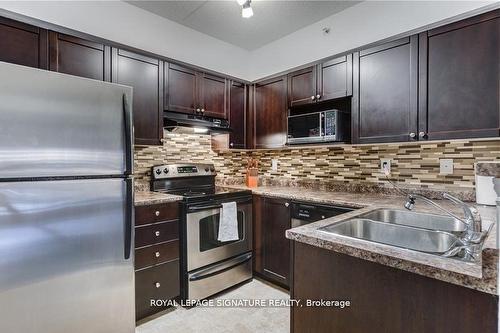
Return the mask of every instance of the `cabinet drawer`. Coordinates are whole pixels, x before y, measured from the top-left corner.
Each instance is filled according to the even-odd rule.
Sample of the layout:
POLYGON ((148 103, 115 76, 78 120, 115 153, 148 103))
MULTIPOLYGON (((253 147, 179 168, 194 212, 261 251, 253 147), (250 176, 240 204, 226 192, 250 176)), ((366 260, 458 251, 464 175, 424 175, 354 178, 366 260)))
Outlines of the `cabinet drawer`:
POLYGON ((154 205, 140 206, 135 207, 135 224, 136 226, 158 222, 177 219, 178 215, 179 205, 178 202, 171 203, 154 205))
POLYGON ((179 238, 178 227, 178 221, 176 220, 174 221, 164 222, 140 227, 136 227, 135 232, 135 247, 137 248, 177 239, 179 238))
POLYGON ((156 265, 179 258, 179 240, 174 240, 166 243, 159 244, 142 248, 135 250, 135 268, 138 269, 156 265))
POLYGON ((138 320, 165 309, 160 307, 150 307, 150 299, 158 300, 157 299, 165 300, 172 299, 180 295, 179 261, 176 260, 157 266, 138 271, 135 274, 136 311, 136 319, 138 320))

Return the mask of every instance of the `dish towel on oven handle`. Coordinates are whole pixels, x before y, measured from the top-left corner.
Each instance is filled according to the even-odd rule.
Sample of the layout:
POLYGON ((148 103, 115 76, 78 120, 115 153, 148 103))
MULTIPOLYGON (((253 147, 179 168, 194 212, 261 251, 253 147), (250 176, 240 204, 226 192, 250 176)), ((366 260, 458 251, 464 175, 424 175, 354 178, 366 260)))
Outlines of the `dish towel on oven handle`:
POLYGON ((223 242, 238 240, 239 239, 238 232, 237 210, 237 206, 236 202, 228 202, 226 203, 222 203, 222 207, 220 215, 218 235, 218 241, 223 242))

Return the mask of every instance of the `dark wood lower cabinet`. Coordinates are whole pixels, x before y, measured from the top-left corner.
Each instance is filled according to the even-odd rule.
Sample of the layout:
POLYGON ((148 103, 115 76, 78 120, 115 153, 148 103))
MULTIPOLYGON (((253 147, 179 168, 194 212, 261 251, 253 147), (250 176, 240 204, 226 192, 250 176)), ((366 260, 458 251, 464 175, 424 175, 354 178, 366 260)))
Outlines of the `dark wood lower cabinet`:
POLYGON ((291 219, 290 214, 289 201, 284 199, 262 197, 254 196, 254 271, 263 277, 284 287, 288 287, 290 280, 290 242, 285 235, 286 230, 291 228, 291 219))
POLYGON ((350 306, 343 309, 331 307, 292 307, 291 312, 291 330, 295 333, 311 332, 318 333, 399 333, 403 332, 408 333, 468 333, 473 332, 496 333, 498 320, 498 296, 488 294, 386 266, 319 248, 294 241, 294 253, 292 298, 300 300, 303 305, 309 300, 350 300, 350 306))
POLYGON ((138 206, 135 210, 135 219, 136 223, 135 234, 135 283, 136 305, 136 320, 139 320, 165 309, 165 307, 151 305, 151 300, 169 300, 180 296, 180 256, 179 238, 178 203, 167 203, 154 205, 138 206))

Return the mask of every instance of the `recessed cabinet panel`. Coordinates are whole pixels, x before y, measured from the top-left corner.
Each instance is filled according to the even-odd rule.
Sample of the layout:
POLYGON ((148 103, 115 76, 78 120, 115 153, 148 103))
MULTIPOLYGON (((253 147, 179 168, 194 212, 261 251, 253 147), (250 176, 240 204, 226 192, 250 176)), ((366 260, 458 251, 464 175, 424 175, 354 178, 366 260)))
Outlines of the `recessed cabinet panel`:
POLYGON ((113 49, 113 82, 126 85, 133 87, 133 115, 135 140, 135 144, 160 145, 163 134, 162 109, 160 93, 163 90, 161 76, 163 63, 157 59, 147 57, 139 54, 117 49, 113 49))
POLYGON ((499 92, 500 25, 499 10, 488 14, 420 34, 421 77, 420 130, 425 134, 424 138, 433 139, 444 139, 497 136, 500 132, 499 92))
POLYGON ((50 31, 49 36, 49 55, 50 53, 49 69, 53 71, 97 80, 110 81, 111 67, 111 47, 100 44, 50 31))
POLYGON ((229 114, 230 126, 233 131, 229 137, 229 148, 242 149, 246 148, 246 87, 244 84, 233 81, 231 81, 229 92, 229 114))
POLYGON ((226 80, 225 78, 213 76, 205 74, 199 74, 200 83, 201 91, 200 90, 201 100, 202 114, 208 116, 219 118, 227 118, 226 111, 226 80))
POLYGON ((318 77, 318 92, 319 96, 318 100, 321 101, 333 99, 352 95, 352 54, 350 54, 345 56, 331 60, 322 64, 318 65, 319 74, 318 77))
POLYGON ((173 64, 168 64, 168 69, 165 74, 165 109, 173 112, 194 113, 195 109, 199 107, 198 103, 197 84, 197 76, 196 72, 188 68, 173 64))
POLYGON ((0 61, 7 62, 31 67, 47 69, 47 30, 5 18, 0 17, 0 61))
POLYGON ((414 36, 365 50, 360 52, 357 62, 358 84, 357 88, 358 98, 353 108, 353 134, 355 140, 362 143, 377 142, 406 141, 417 139, 416 133, 417 121, 416 115, 417 111, 417 38, 414 36))
POLYGON ((314 66, 288 74, 288 94, 289 106, 294 106, 314 103, 316 99, 316 67, 314 66))
POLYGON ((255 148, 272 148, 283 147, 286 143, 286 135, 287 131, 286 126, 287 107, 286 98, 286 77, 282 77, 255 84, 254 111, 254 135, 255 148))

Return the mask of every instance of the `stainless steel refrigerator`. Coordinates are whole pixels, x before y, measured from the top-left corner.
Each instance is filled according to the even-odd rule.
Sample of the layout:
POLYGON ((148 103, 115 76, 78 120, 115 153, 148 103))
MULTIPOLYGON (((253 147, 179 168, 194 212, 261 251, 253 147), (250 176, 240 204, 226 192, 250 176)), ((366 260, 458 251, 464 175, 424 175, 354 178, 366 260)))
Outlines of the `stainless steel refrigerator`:
POLYGON ((133 253, 133 227, 132 145, 131 106, 132 88, 124 86, 19 66, 0 62, 0 333, 66 333, 70 332, 101 333, 134 333, 135 323, 133 253))

